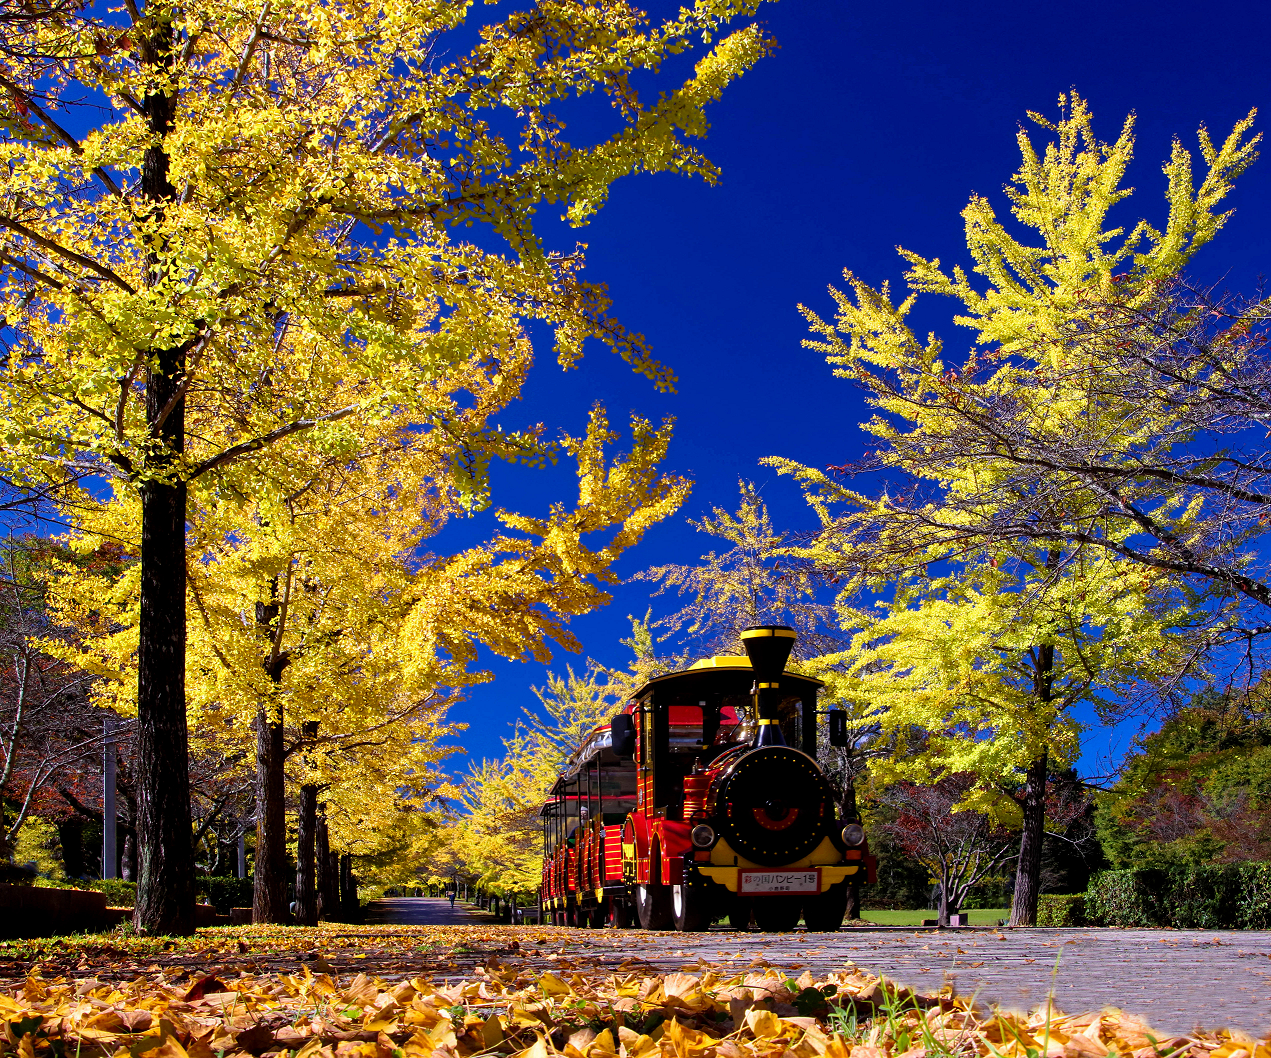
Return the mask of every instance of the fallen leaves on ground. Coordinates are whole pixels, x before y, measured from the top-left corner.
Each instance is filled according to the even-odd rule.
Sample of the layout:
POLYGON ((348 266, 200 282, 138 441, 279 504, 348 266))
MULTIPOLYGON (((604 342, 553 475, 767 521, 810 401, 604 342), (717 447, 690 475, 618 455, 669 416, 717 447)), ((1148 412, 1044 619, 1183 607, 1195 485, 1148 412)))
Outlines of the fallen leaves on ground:
POLYGON ((494 1055, 533 1058, 920 1058, 948 1055, 991 1058, 1271 1058, 1267 1044, 1225 1033, 1169 1038, 1154 1035, 1142 1021, 1116 1011, 1070 1016, 1045 1008, 1028 1017, 986 1010, 947 992, 922 996, 850 967, 820 979, 805 971, 797 980, 771 969, 700 966, 700 973, 651 973, 636 960, 605 970, 567 957, 567 932, 424 927, 403 931, 372 927, 328 927, 323 931, 242 927, 149 948, 151 942, 129 937, 116 941, 115 955, 89 965, 87 938, 69 944, 63 954, 78 957, 74 973, 50 974, 51 943, 21 983, 0 991, 0 1053, 25 1058, 469 1058, 494 1055), (432 974, 389 977, 379 967, 407 961, 425 945, 433 953, 481 956, 459 979, 432 974), (268 972, 228 966, 233 958, 263 958, 267 952, 278 958, 289 951, 294 970, 268 972), (374 973, 341 971, 369 951, 379 952, 374 973), (141 965, 142 957, 161 953, 183 965, 141 965))

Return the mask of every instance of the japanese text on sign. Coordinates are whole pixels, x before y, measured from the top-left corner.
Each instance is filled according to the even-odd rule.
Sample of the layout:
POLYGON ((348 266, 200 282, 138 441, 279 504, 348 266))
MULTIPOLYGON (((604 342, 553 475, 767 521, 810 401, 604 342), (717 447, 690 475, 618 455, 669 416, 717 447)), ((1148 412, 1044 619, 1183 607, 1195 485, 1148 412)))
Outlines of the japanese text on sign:
POLYGON ((738 891, 744 893, 816 893, 820 892, 819 872, 815 869, 791 871, 740 870, 738 891))

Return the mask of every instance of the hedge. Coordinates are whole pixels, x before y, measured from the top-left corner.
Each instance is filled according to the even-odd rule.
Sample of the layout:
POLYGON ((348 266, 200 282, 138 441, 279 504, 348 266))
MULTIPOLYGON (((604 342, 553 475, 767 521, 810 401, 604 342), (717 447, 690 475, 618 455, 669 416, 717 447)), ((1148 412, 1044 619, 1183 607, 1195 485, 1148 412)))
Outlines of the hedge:
POLYGON ((253 897, 253 881, 250 877, 241 879, 231 876, 199 876, 196 880, 196 888, 200 895, 206 896, 207 902, 215 906, 218 913, 228 915, 233 907, 252 907, 253 897))
POLYGON ((90 890, 105 893, 108 905, 118 907, 134 907, 136 900, 136 883, 116 878, 109 879, 97 879, 84 883, 77 883, 90 890))
POLYGON ((1084 903, 1088 924, 1121 927, 1271 929, 1271 863, 1246 862, 1223 865, 1177 866, 1163 868, 1105 871, 1093 877, 1084 903))
POLYGON ((1079 927, 1087 924, 1085 907, 1086 901, 1086 894, 1059 895, 1055 894, 1044 894, 1039 897, 1036 925, 1047 927, 1079 927))

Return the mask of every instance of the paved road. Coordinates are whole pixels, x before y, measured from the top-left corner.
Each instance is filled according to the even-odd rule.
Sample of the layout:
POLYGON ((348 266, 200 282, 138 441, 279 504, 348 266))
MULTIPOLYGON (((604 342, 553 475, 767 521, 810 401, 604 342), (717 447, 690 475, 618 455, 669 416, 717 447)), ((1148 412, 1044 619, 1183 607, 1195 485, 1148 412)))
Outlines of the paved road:
POLYGON ((473 911, 458 903, 452 908, 447 898, 383 898, 371 903, 365 921, 369 924, 436 925, 472 925, 476 921, 473 911))
POLYGON ((768 935, 752 933, 645 936, 638 949, 641 956, 663 969, 701 959, 745 965, 760 959, 791 970, 811 969, 814 974, 840 968, 847 962, 920 990, 933 990, 950 981, 960 994, 976 994, 983 1002, 1015 1010, 1030 1010, 1045 1003, 1053 987, 1055 1007, 1072 1014, 1114 1006, 1140 1016, 1159 1031, 1181 1035, 1197 1027, 1238 1029, 1260 1038, 1271 1033, 1271 932, 1029 929, 998 930, 968 929, 933 932, 905 930, 847 930, 836 933, 768 935))
MULTIPOLYGON (((950 980, 960 994, 976 994, 983 1003, 1024 1011, 1044 1003, 1053 988, 1055 1006, 1069 1014, 1115 1006, 1142 1017, 1161 1033, 1184 1034, 1196 1027, 1237 1029, 1260 1038, 1271 1034, 1271 932, 1041 929, 966 929, 945 931, 881 928, 822 933, 768 934, 720 930, 691 934, 575 930, 557 957, 580 966, 611 967, 632 959, 645 961, 662 972, 694 969, 698 960, 744 967, 768 964, 796 974, 804 969, 823 974, 850 963, 922 991, 933 991, 950 980)), ((477 922, 457 907, 455 920, 413 916, 452 914, 440 899, 402 899, 381 902, 380 922, 477 922)))

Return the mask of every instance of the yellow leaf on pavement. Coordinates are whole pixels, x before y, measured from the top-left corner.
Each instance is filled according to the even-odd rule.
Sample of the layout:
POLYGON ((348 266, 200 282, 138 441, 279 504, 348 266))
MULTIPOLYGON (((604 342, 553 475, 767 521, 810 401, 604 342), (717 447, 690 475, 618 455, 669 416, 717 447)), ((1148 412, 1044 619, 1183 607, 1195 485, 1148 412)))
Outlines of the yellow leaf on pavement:
POLYGON ((782 1021, 774 1012, 768 1010, 750 1009, 745 1016, 745 1025, 757 1039, 779 1037, 782 1033, 782 1021))
POLYGON ((546 996, 556 996, 569 994, 571 990, 567 984, 554 974, 549 972, 543 974, 538 980, 539 986, 546 996))

